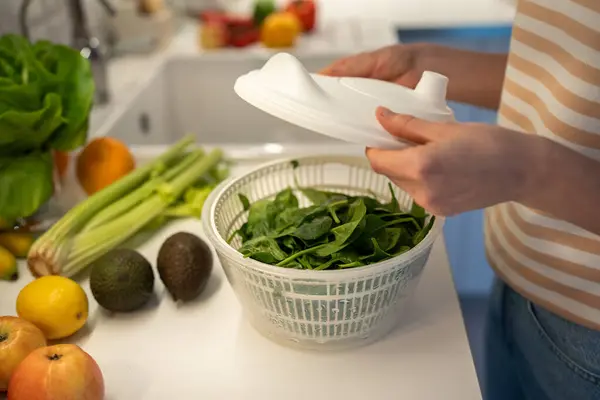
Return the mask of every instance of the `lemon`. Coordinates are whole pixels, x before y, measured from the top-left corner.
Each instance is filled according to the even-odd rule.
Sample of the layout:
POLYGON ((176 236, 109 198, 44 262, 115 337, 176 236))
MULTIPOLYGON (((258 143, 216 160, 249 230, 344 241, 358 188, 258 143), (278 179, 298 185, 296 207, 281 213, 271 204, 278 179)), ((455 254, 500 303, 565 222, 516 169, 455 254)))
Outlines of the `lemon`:
POLYGON ((57 276, 44 276, 31 282, 22 289, 18 295, 16 307, 18 316, 34 324, 43 331, 47 339, 53 340, 67 337, 75 333, 85 325, 88 315, 88 298, 81 286, 74 281, 65 277, 57 276))

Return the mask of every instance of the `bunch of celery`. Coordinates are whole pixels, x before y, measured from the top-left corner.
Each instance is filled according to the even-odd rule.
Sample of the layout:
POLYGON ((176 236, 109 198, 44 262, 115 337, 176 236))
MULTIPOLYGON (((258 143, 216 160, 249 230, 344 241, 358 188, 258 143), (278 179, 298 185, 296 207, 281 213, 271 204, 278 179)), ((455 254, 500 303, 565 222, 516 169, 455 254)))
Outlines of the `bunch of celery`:
POLYGON ((186 137, 152 162, 140 167, 116 182, 91 196, 73 208, 34 243, 28 255, 28 265, 32 273, 37 276, 56 274, 69 277, 78 273, 96 259, 125 241, 144 228, 155 228, 169 218, 192 216, 199 217, 205 200, 216 183, 224 178, 222 152, 218 149, 206 154, 202 149, 196 148, 188 149, 193 142, 192 137, 186 137))

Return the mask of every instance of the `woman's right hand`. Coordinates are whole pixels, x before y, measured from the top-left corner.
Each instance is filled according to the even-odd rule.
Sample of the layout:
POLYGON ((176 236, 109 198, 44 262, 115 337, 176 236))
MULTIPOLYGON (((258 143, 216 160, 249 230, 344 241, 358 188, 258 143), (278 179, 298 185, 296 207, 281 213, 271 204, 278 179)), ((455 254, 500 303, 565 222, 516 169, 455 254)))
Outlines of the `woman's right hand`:
POLYGON ((320 74, 338 77, 357 77, 377 79, 396 83, 413 88, 416 86, 423 72, 422 63, 419 59, 423 45, 404 45, 398 44, 381 48, 375 51, 365 52, 340 59, 331 64, 319 72, 320 74))

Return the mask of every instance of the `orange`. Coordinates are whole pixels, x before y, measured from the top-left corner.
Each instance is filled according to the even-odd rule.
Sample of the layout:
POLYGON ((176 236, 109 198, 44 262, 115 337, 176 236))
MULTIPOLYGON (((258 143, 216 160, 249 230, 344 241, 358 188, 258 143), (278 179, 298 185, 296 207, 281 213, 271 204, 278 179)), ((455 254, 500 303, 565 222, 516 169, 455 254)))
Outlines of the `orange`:
POLYGON ((103 137, 94 139, 89 142, 77 158, 76 172, 80 184, 89 196, 90 195, 106 187, 131 172, 135 167, 135 161, 133 156, 127 146, 117 139, 108 137, 103 137))

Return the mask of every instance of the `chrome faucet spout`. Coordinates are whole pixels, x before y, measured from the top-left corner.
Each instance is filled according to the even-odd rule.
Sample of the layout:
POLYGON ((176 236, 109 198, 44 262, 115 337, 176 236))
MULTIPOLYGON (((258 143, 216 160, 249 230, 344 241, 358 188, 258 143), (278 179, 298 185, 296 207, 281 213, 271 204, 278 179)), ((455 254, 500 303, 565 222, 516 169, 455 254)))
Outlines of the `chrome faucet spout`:
MULTIPOLYGON (((96 88, 95 97, 95 104, 106 104, 110 99, 109 87, 107 69, 107 55, 99 38, 93 35, 90 30, 88 20, 85 11, 83 0, 66 0, 65 3, 67 7, 72 24, 71 46, 79 50, 81 55, 90 61, 91 66, 96 88)), ((19 15, 19 19, 22 35, 31 40, 27 19, 27 15, 29 7, 33 0, 22 0, 19 15)), ((98 0, 110 15, 116 14, 116 10, 108 0, 98 0)))

